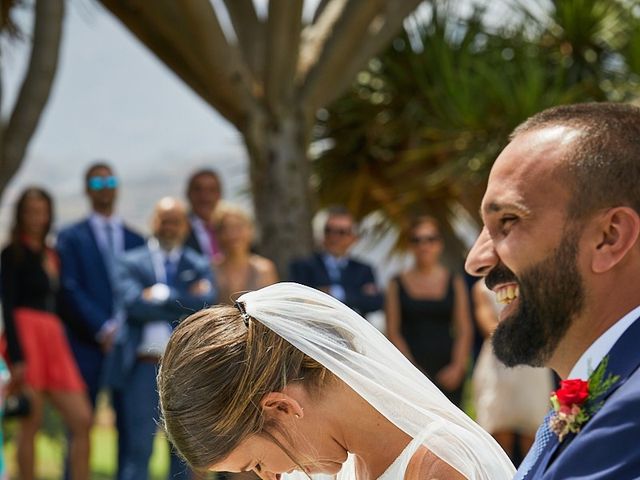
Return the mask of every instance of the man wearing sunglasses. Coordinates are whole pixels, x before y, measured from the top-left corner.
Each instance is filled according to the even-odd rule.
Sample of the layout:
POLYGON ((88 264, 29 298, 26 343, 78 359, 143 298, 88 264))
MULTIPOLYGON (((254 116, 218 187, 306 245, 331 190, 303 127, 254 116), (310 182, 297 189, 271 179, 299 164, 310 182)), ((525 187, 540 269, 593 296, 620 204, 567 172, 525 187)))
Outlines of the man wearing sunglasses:
POLYGON ((373 270, 370 266, 349 256, 348 252, 357 239, 356 226, 352 215, 345 207, 334 207, 329 210, 323 233, 323 249, 307 258, 299 259, 292 262, 290 269, 290 277, 293 281, 325 291, 362 315, 381 309, 383 305, 383 296, 375 282, 373 270))
POLYGON ((111 349, 118 329, 124 321, 122 305, 116 297, 113 280, 115 259, 125 251, 144 244, 143 237, 125 226, 122 219, 114 212, 118 189, 118 179, 109 165, 101 162, 89 166, 85 176, 85 191, 91 205, 92 212, 88 217, 62 230, 58 238, 58 246, 61 262, 62 315, 68 327, 69 340, 77 362, 88 388, 91 400, 95 404, 96 396, 104 375, 103 368, 105 354, 111 349))

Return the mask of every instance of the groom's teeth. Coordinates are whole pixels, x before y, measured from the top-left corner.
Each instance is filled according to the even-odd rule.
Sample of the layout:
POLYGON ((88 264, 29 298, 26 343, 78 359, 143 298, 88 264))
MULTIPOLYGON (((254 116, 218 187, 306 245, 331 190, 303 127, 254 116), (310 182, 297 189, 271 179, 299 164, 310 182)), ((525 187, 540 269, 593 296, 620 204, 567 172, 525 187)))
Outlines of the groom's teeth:
POLYGON ((519 287, 516 285, 508 285, 510 286, 502 287, 496 291, 496 300, 500 303, 504 304, 508 304, 512 302, 516 298, 519 296, 519 287))

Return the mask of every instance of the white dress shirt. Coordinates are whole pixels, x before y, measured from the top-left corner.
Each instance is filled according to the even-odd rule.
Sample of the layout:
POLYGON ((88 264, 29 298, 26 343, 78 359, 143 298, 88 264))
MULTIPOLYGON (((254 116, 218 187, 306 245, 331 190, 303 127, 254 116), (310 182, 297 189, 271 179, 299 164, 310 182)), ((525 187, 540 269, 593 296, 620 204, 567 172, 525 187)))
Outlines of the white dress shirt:
POLYGON ((118 255, 124 252, 124 225, 122 220, 118 215, 113 215, 109 217, 93 212, 89 218, 89 223, 93 233, 96 238, 99 247, 103 255, 118 255), (108 238, 108 227, 110 227, 111 239, 108 238))
POLYGON ((591 344, 589 348, 584 352, 572 369, 568 377, 570 379, 580 379, 587 381, 591 373, 596 369, 598 365, 609 352, 615 343, 634 322, 640 315, 640 306, 637 306, 613 325, 591 344))
POLYGON ((202 219, 194 215, 193 214, 190 218, 192 228, 195 236, 201 249, 202 253, 210 258, 213 258, 217 252, 213 251, 210 234, 202 219))
MULTIPOLYGON (((121 218, 117 215, 113 215, 109 217, 93 212, 89 217, 89 224, 105 263, 110 279, 110 281, 113 285, 114 266, 113 264, 116 257, 124 252, 125 243, 124 240, 124 224, 121 218), (108 237, 109 233, 111 236, 110 240, 108 237)), ((114 312, 112 317, 104 322, 102 326, 96 335, 96 339, 100 342, 107 336, 112 335, 124 322, 125 315, 121 305, 114 302, 114 312)))
POLYGON ((329 287, 329 294, 340 301, 344 302, 346 299, 346 293, 341 281, 341 272, 346 266, 348 262, 348 258, 346 256, 342 257, 336 257, 326 252, 322 257, 322 258, 330 278, 331 284, 329 287))
MULTIPOLYGON (((177 247, 167 252, 161 248, 156 238, 150 238, 147 244, 151 255, 156 281, 156 282, 151 288, 151 302, 158 304, 162 304, 166 302, 170 295, 170 288, 167 284, 167 275, 165 267, 165 263, 168 259, 176 269, 182 255, 182 247, 177 247)), ((164 320, 152 321, 145 324, 142 334, 142 339, 137 349, 137 353, 143 355, 153 355, 160 356, 163 354, 172 332, 171 326, 164 320)))

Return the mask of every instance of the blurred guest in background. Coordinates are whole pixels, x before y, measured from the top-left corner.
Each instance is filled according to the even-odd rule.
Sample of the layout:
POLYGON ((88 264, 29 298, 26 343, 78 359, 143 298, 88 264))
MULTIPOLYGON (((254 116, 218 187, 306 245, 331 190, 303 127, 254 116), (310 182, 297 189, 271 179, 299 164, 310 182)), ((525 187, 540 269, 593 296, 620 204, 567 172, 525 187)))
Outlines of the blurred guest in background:
POLYGON ((51 196, 42 189, 32 187, 25 190, 17 201, 10 244, 2 251, 0 263, 2 282, 2 305, 13 388, 21 390, 28 394, 30 402, 30 412, 20 422, 17 451, 19 475, 22 480, 34 480, 34 437, 42 422, 45 398, 49 400, 59 412, 70 433, 69 458, 69 473, 72 480, 89 478, 89 436, 92 412, 85 386, 69 346, 63 326, 56 313, 59 278, 59 261, 55 251, 45 243, 53 221, 53 208, 51 196))
POLYGON ((186 241, 186 245, 213 260, 219 256, 220 252, 219 241, 213 223, 213 215, 222 193, 222 188, 219 176, 216 172, 210 169, 202 169, 193 173, 188 181, 186 194, 189 202, 191 211, 189 217, 191 229, 186 241))
POLYGON ((307 258, 295 260, 290 267, 290 279, 295 282, 319 289, 338 299, 362 315, 383 309, 383 295, 376 284, 372 267, 349 256, 349 251, 357 239, 356 227, 353 216, 346 208, 340 206, 329 209, 327 219, 324 226, 323 249, 307 258))
MULTIPOLYGON (((183 244, 189 230, 186 206, 178 200, 166 196, 156 204, 152 225, 153 236, 145 245, 127 252, 119 259, 117 266, 117 283, 126 311, 126 324, 116 342, 113 365, 110 369, 110 383, 120 392, 120 422, 124 427, 120 434, 123 438, 119 443, 118 480, 143 480, 148 478, 148 466, 158 422, 158 397, 156 383, 157 367, 173 329, 182 318, 215 302, 212 273, 208 259, 183 244)), ((188 469, 171 450, 170 479, 187 478, 188 469)))
POLYGON ((115 295, 114 282, 114 261, 124 251, 144 244, 144 238, 124 225, 123 220, 114 212, 119 182, 110 165, 99 162, 90 166, 85 175, 85 187, 92 211, 89 217, 62 230, 59 235, 57 246, 61 261, 62 316, 67 325, 70 343, 91 398, 94 405, 102 379, 105 354, 110 351, 119 327, 124 321, 124 313, 121 304, 115 295))
POLYGON ((5 409, 5 404, 8 393, 8 386, 10 379, 10 372, 4 358, 0 357, 0 480, 8 480, 4 450, 4 443, 3 420, 5 409))
POLYGON ((216 276, 220 303, 233 304, 232 295, 239 292, 258 289, 278 281, 278 274, 274 263, 270 260, 251 252, 251 247, 254 236, 254 224, 248 213, 239 206, 225 204, 218 207, 214 215, 214 224, 222 254, 213 264, 216 276))
POLYGON ((494 437, 516 464, 521 460, 521 456, 527 452, 533 443, 538 426, 543 420, 550 407, 549 396, 553 388, 552 375, 549 369, 524 366, 509 368, 502 364, 493 353, 490 337, 498 323, 498 315, 500 308, 496 300, 496 295, 486 287, 484 280, 479 280, 472 289, 478 325, 485 338, 473 375, 473 392, 477 422, 494 437), (516 458, 515 452, 520 453, 520 458, 516 458))
POLYGON ((460 405, 464 380, 470 356, 472 333, 467 289, 462 277, 450 271, 439 262, 444 246, 437 220, 426 215, 414 220, 409 230, 409 243, 414 259, 414 266, 391 280, 387 289, 386 306, 387 336, 406 356, 438 385, 454 404, 460 405))

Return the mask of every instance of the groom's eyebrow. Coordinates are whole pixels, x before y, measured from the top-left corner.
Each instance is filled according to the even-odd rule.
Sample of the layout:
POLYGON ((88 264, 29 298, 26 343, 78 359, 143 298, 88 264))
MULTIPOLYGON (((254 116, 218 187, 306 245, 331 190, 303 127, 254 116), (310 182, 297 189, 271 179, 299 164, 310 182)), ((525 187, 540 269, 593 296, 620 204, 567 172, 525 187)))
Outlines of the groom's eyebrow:
POLYGON ((515 200, 516 201, 506 201, 504 202, 492 201, 482 205, 479 211, 480 216, 503 212, 505 210, 510 210, 517 211, 521 213, 529 213, 530 210, 523 203, 519 201, 515 200))

